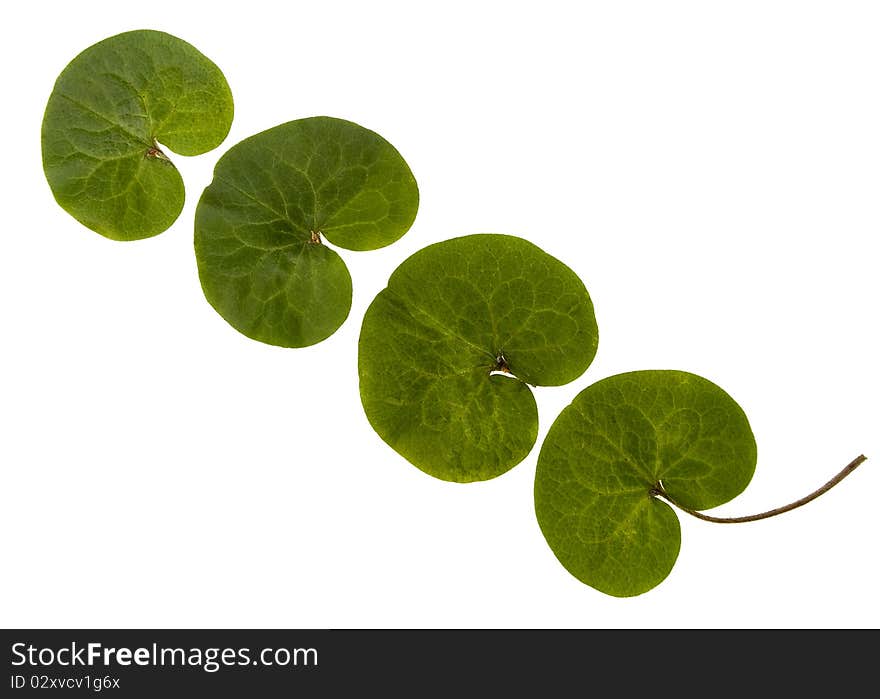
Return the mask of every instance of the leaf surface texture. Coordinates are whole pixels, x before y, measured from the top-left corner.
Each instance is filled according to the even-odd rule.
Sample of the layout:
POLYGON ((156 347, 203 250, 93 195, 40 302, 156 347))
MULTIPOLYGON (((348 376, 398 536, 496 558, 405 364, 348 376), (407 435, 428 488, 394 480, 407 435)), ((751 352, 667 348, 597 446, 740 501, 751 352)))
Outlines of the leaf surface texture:
POLYGON ((394 147, 379 135, 352 122, 328 117, 312 117, 282 124, 248 138, 232 147, 217 163, 212 183, 206 188, 197 207, 194 242, 201 283, 208 302, 234 327, 249 337, 272 345, 299 347, 315 344, 332 334, 345 321, 351 306, 352 285, 348 269, 339 254, 321 241, 352 250, 372 250, 392 243, 405 234, 415 220, 419 199, 418 188, 409 167, 394 147))
POLYGON ((686 372, 657 370, 632 372, 609 377, 585 389, 560 414, 551 427, 541 449, 536 470, 534 496, 537 519, 546 540, 561 563, 578 579, 608 594, 622 597, 640 594, 659 584, 670 573, 680 550, 680 525, 673 508, 651 492, 659 484, 676 503, 699 511, 726 503, 744 490, 754 474, 757 456, 754 437, 744 412, 728 394, 707 379, 686 372))
POLYGON ((364 316, 359 343, 359 372, 362 403, 371 425, 389 445, 423 471, 445 480, 464 482, 488 479, 502 474, 521 461, 533 447, 538 429, 537 407, 529 385, 563 385, 582 375, 594 357, 599 337, 590 296, 581 280, 567 266, 524 239, 508 235, 482 234, 461 237, 432 245, 412 255, 391 275, 387 287, 377 295, 364 316), (503 365, 509 373, 494 371, 503 365))
POLYGON ((227 81, 217 66, 187 42, 159 31, 137 30, 107 38, 82 52, 60 74, 48 101, 42 126, 42 151, 44 171, 57 202, 84 225, 106 237, 118 240, 133 240, 151 237, 167 229, 179 216, 184 203, 184 185, 179 173, 161 147, 186 156, 202 154, 217 147, 227 135, 233 118, 233 100, 227 81))

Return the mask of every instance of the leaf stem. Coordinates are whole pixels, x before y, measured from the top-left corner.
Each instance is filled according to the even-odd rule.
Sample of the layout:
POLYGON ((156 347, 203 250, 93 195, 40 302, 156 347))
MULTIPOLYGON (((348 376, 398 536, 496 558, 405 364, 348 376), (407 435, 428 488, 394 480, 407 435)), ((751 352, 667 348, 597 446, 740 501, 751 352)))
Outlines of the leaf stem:
POLYGON ((662 498, 683 511, 700 519, 711 522, 720 523, 740 523, 760 520, 775 516, 795 509, 810 502, 834 487, 850 474, 868 458, 863 455, 859 455, 830 480, 822 486, 808 495, 787 505, 754 515, 735 517, 715 517, 686 507, 678 503, 668 495, 659 483, 651 490, 651 494, 662 498))
POLYGON ((153 158, 167 162, 171 163, 171 161, 164 153, 159 147, 157 141, 153 138, 152 145, 148 147, 145 157, 149 158, 153 158))
POLYGON ((496 359, 492 371, 499 371, 504 373, 511 374, 509 366, 503 352, 500 351, 496 353, 496 359))

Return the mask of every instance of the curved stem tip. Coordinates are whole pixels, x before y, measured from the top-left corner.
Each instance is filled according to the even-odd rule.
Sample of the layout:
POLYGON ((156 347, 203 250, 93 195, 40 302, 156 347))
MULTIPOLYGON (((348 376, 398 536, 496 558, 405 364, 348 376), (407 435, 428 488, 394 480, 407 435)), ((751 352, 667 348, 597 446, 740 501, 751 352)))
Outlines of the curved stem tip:
POLYGON ((715 517, 686 507, 678 503, 666 493, 660 484, 651 489, 651 494, 662 498, 687 513, 705 521, 720 523, 740 523, 760 520, 775 516, 795 509, 810 502, 834 487, 850 474, 868 458, 864 455, 860 455, 854 459, 835 476, 822 486, 808 495, 787 505, 757 514, 737 517, 715 517))

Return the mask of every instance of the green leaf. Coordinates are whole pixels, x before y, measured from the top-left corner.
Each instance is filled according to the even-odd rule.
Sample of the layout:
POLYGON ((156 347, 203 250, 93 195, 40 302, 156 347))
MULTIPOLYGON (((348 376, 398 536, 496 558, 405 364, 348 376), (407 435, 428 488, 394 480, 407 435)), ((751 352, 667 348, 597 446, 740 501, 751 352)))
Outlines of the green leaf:
POLYGON ((178 171, 160 148, 159 143, 180 155, 197 155, 214 149, 225 139, 234 116, 230 88, 218 67, 187 42, 159 31, 139 30, 116 35, 91 46, 74 58, 59 76, 48 101, 42 125, 42 151, 44 171, 58 204, 84 225, 106 237, 117 240, 133 240, 151 237, 167 229, 180 214, 184 201, 184 186, 178 171))
POLYGON ((360 392, 366 416, 381 438, 418 468, 440 479, 461 482, 487 480, 507 471, 521 461, 533 447, 538 429, 537 407, 529 385, 563 385, 580 376, 590 364, 597 350, 598 333, 591 300, 581 280, 565 265, 524 239, 506 235, 468 235, 432 245, 412 255, 399 266, 365 313, 359 343, 360 392))
POLYGON ((207 300, 228 323, 247 336, 265 343, 287 347, 305 347, 327 338, 344 322, 350 309, 352 289, 349 273, 339 254, 322 243, 322 236, 334 245, 353 250, 371 250, 391 244, 405 234, 415 220, 419 199, 417 184, 407 164, 393 146, 377 134, 352 122, 326 117, 314 117, 285 123, 253 136, 232 147, 217 163, 212 183, 206 188, 197 207, 195 223, 195 249, 202 286, 207 300))
POLYGON ((744 490, 753 476, 757 456, 755 440, 746 416, 736 402, 718 386, 699 376, 679 371, 640 371, 612 376, 584 389, 562 412, 551 427, 539 455, 534 492, 537 519, 548 544, 565 568, 581 581, 605 593, 621 597, 641 594, 659 584, 671 571, 680 549, 680 531, 678 517, 670 506, 657 498, 652 489, 660 485, 675 502, 698 511, 726 503, 744 490))

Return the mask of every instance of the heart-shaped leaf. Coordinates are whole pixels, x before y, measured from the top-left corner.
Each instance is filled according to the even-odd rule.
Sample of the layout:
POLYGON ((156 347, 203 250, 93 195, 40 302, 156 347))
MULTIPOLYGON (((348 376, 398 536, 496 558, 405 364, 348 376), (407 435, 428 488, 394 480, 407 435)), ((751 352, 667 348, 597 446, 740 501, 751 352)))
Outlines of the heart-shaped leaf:
POLYGON ((218 67, 187 42, 162 32, 139 29, 111 37, 84 50, 60 73, 48 102, 42 126, 43 169, 57 202, 81 223, 104 236, 117 240, 133 240, 151 237, 167 229, 180 214, 184 201, 184 185, 176 168, 159 147, 159 143, 180 155, 196 155, 215 149, 227 136, 233 117, 233 102, 228 84, 218 67))
POLYGON ((656 496, 661 489, 678 504, 699 511, 726 503, 744 490, 754 474, 757 456, 755 440, 746 417, 739 405, 723 390, 704 378, 681 371, 638 371, 609 377, 585 389, 562 411, 550 429, 539 456, 534 489, 536 516, 547 542, 565 568, 583 582, 603 592, 620 597, 638 595, 658 585, 671 571, 680 549, 680 528, 676 512, 656 496))
POLYGON ((362 403, 370 423, 383 440, 418 468, 442 480, 465 482, 490 479, 511 469, 529 453, 536 439, 538 424, 536 403, 528 385, 564 385, 581 375, 591 363, 597 349, 598 333, 592 303, 583 283, 570 268, 524 239, 506 235, 468 235, 432 245, 412 255, 397 268, 365 313, 359 343, 359 372, 362 403))
POLYGON ((322 236, 334 245, 353 250, 371 250, 391 244, 405 234, 415 220, 419 199, 417 184, 406 162, 393 146, 376 133, 351 122, 328 117, 314 117, 285 123, 253 136, 232 147, 216 164, 213 182, 206 188, 197 207, 195 223, 195 249, 202 286, 207 300, 228 323, 247 336, 265 343, 287 347, 301 347, 319 342, 333 333, 345 320, 351 307, 351 278, 339 254, 322 243, 322 236))

